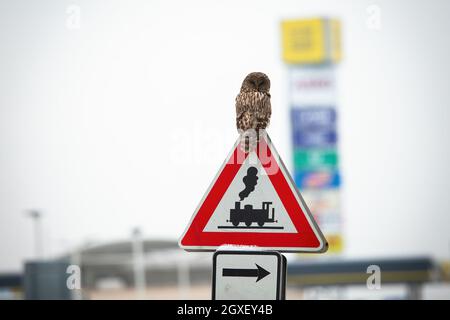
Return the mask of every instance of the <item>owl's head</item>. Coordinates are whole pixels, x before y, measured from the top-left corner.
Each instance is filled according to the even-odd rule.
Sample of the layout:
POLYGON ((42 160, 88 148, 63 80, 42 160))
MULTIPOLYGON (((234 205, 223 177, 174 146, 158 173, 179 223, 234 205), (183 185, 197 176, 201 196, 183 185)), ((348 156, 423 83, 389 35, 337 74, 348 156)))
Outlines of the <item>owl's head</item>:
POLYGON ((249 74, 248 74, 244 80, 241 87, 241 92, 256 92, 269 93, 270 87, 270 81, 267 75, 263 73, 259 72, 253 72, 249 74))

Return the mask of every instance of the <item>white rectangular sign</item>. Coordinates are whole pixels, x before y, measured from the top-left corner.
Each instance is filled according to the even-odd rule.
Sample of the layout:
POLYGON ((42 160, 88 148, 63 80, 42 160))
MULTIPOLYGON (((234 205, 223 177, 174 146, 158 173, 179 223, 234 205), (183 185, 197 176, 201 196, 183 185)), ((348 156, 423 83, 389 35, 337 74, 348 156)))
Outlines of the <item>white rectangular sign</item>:
POLYGON ((330 65, 326 67, 309 66, 295 67, 290 68, 289 79, 290 102, 293 107, 314 106, 333 106, 336 102, 336 88, 335 81, 334 66, 330 65))
POLYGON ((225 251, 216 251, 213 257, 213 283, 212 300, 275 300, 284 299, 285 293, 285 259, 279 252, 269 251, 225 251))

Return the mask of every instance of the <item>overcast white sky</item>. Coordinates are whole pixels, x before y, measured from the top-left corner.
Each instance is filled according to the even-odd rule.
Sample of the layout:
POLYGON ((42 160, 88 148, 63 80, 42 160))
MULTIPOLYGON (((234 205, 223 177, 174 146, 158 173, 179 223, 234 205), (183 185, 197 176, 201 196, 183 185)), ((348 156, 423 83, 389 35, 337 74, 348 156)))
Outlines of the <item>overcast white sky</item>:
POLYGON ((45 244, 46 254, 51 256, 88 241, 109 241, 128 237, 133 227, 140 226, 148 238, 178 239, 237 136, 234 125, 234 99, 244 75, 255 70, 266 72, 272 80, 273 120, 268 131, 281 155, 290 167, 291 157, 286 90, 287 71, 280 57, 280 21, 285 18, 328 16, 340 18, 343 24, 343 61, 338 68, 340 145, 343 180, 343 214, 345 222, 346 255, 351 257, 429 254, 439 258, 448 258, 450 254, 450 146, 449 139, 450 99, 450 39, 447 35, 450 26, 448 1, 286 1, 173 1, 0 1, 0 271, 20 269, 22 260, 32 256, 32 226, 24 211, 32 207, 44 211, 45 244), (381 8, 381 31, 366 27, 368 6, 374 4, 381 8), (68 6, 73 4, 81 8, 80 30, 66 28, 68 6))

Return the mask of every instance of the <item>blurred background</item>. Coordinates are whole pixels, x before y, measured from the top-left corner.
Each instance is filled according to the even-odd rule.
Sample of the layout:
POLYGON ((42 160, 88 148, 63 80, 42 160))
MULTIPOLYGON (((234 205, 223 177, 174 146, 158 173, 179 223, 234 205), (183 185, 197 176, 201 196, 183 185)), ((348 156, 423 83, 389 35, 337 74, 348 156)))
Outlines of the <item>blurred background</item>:
POLYGON ((0 1, 0 299, 209 299, 211 295, 211 253, 185 253, 176 245, 198 203, 236 140, 234 99, 246 74, 259 70, 270 76, 273 112, 269 134, 330 242, 330 252, 322 255, 289 255, 287 299, 450 299, 450 168, 449 120, 450 116, 450 40, 448 36, 450 3, 444 0, 424 1, 350 0, 212 1, 202 0, 180 1, 0 1), (381 267, 381 287, 368 286, 369 265, 381 267))

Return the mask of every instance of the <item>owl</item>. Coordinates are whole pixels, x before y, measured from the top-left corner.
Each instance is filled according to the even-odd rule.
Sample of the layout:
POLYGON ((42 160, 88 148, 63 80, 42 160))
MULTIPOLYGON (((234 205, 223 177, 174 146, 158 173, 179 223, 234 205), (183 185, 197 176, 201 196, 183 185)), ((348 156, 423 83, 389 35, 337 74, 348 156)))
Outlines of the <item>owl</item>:
POLYGON ((254 72, 247 75, 243 82, 239 93, 236 98, 236 122, 237 128, 241 136, 241 149, 246 152, 253 150, 256 146, 261 134, 260 130, 264 130, 269 124, 271 115, 270 88, 270 80, 266 74, 259 72, 254 72))

